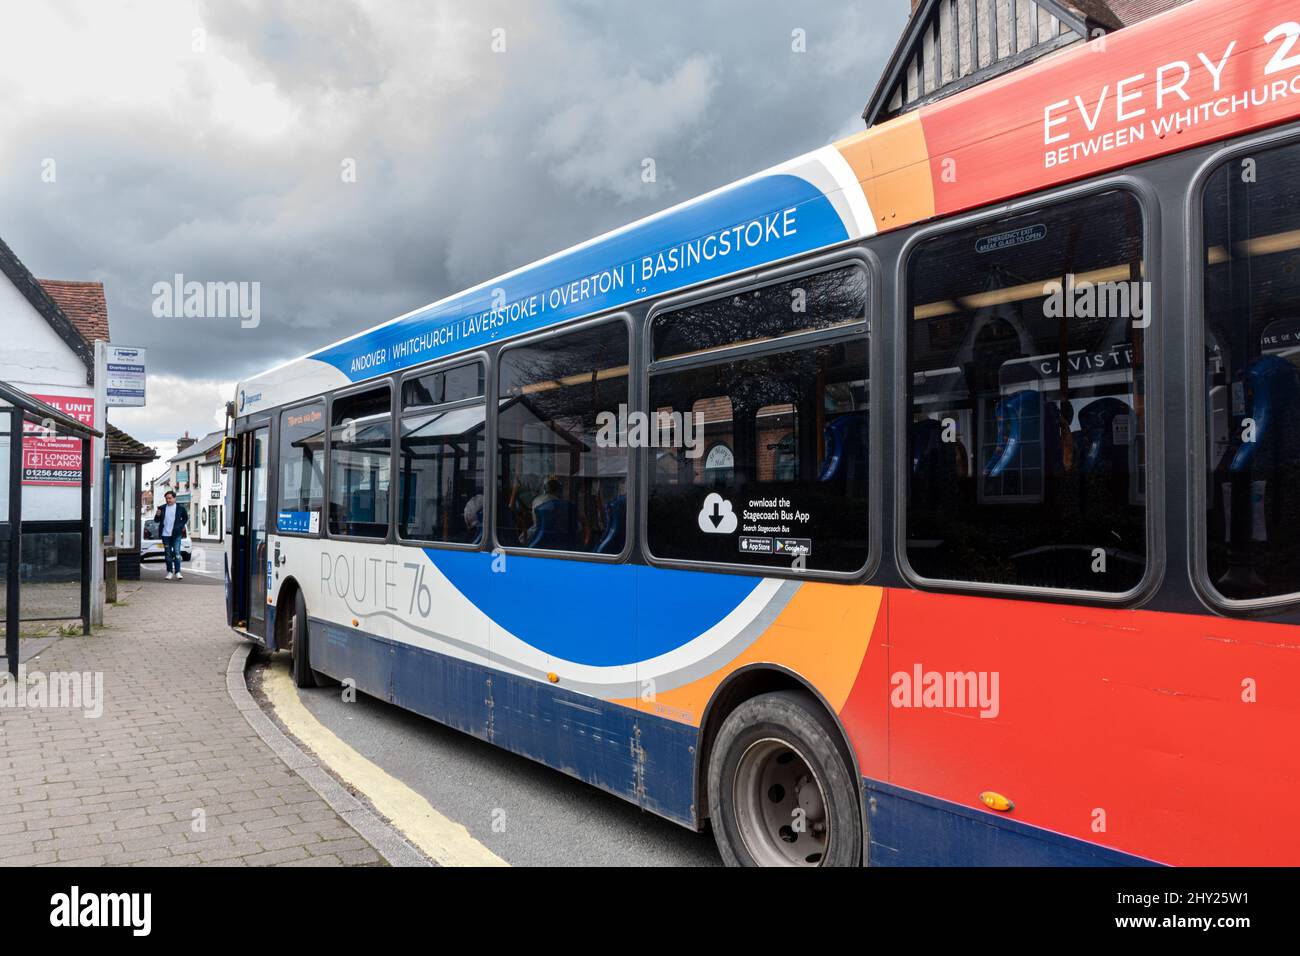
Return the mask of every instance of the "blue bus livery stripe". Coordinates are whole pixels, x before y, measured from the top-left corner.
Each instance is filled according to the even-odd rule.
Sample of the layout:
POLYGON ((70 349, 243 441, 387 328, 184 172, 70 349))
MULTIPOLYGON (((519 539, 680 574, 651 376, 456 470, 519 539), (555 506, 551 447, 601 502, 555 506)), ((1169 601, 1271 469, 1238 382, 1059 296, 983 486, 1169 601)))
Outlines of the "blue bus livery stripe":
POLYGON ((430 548, 424 552, 449 582, 495 624, 544 653, 566 662, 594 666, 618 666, 651 659, 689 643, 727 617, 754 591, 762 579, 748 576, 687 571, 626 564, 568 561, 512 555, 503 557, 505 572, 492 571, 499 558, 490 553, 450 551, 430 548))
POLYGON ((869 778, 863 778, 869 837, 868 860, 872 866, 1109 866, 1149 867, 1162 865, 1147 859, 985 811, 965 806, 869 778))
MULTIPOLYGON (((683 825, 699 826, 696 788, 699 729, 625 706, 317 618, 310 618, 313 666, 338 679, 351 678, 362 692, 424 716, 561 771, 683 825)), ((868 837, 867 856, 871 865, 900 866, 1156 866, 1151 860, 864 777, 863 795, 868 837)))
POLYGON ((585 695, 316 618, 311 618, 310 644, 313 666, 338 679, 351 678, 359 690, 564 772, 681 824, 695 826, 695 760, 696 728, 585 695))
POLYGON ((820 189, 798 175, 774 174, 748 181, 700 201, 689 204, 502 279, 496 286, 478 288, 310 355, 311 359, 330 364, 354 381, 390 373, 460 351, 481 347, 497 340, 599 312, 838 243, 850 235, 834 205, 820 189))

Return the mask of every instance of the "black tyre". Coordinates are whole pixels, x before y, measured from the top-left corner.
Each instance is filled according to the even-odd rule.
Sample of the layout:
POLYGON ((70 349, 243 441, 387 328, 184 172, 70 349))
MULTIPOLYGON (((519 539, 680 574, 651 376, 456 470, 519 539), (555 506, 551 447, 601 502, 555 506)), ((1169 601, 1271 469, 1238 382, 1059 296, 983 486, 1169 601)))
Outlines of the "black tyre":
POLYGON ((801 691, 785 691, 758 696, 741 704, 726 718, 713 744, 708 767, 707 784, 712 828, 723 859, 728 866, 858 866, 863 845, 862 814, 853 773, 837 745, 839 730, 815 699, 801 691))
POLYGON ((310 647, 308 621, 306 605, 301 591, 295 591, 293 611, 287 630, 290 636, 292 659, 292 674, 295 687, 306 688, 329 686, 329 679, 310 667, 310 647))

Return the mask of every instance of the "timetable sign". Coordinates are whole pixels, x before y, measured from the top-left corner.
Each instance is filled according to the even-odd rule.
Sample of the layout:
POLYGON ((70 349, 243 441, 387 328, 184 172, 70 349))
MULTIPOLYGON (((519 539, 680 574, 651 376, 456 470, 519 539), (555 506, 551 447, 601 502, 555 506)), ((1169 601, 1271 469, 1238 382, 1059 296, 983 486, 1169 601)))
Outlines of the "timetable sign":
POLYGON ((146 358, 146 349, 108 345, 106 349, 106 393, 108 406, 145 406, 146 358))

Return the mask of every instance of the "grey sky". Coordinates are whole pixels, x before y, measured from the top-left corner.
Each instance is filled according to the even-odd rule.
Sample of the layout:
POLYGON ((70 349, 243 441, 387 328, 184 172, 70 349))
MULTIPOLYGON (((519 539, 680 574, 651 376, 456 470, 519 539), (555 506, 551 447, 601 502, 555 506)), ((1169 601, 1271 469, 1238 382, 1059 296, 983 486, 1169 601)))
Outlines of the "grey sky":
POLYGON ((182 430, 207 432, 231 382, 243 376, 855 131, 863 105, 907 18, 908 0, 784 3, 743 0, 720 2, 288 2, 284 0, 169 0, 162 2, 28 4, 12 12, 0 42, 6 94, 0 101, 0 234, 37 276, 104 281, 115 342, 150 348, 151 407, 112 413, 112 420, 145 441, 167 442, 182 430), (178 273, 188 280, 261 282, 261 325, 244 330, 236 320, 154 318, 152 286, 178 273), (642 183, 642 159, 655 159, 658 182, 642 183), (807 53, 791 51, 794 29, 806 31, 807 53), (341 178, 344 160, 355 160, 356 183, 341 178), (506 52, 492 52, 495 29, 504 29, 506 52), (41 180, 52 158, 55 182, 41 180))

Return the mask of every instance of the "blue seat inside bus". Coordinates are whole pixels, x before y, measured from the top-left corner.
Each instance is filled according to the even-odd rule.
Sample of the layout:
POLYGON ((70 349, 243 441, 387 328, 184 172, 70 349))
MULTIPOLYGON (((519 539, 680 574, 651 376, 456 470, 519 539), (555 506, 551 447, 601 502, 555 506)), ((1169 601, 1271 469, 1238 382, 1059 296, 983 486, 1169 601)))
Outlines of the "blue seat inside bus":
POLYGON ((1284 357, 1263 354, 1248 364, 1242 376, 1248 403, 1245 416, 1255 421, 1254 441, 1244 441, 1243 431, 1239 429, 1234 436, 1237 447, 1230 460, 1229 469, 1230 473, 1247 473, 1256 468, 1269 469, 1296 463, 1300 455, 1300 370, 1284 357))
POLYGON ((914 476, 932 481, 946 480, 958 476, 961 450, 956 444, 943 441, 943 423, 935 419, 926 419, 911 424, 911 471, 914 476))
POLYGON ((528 543, 528 547, 558 550, 578 550, 576 541, 574 511, 570 502, 559 498, 552 498, 534 507, 535 524, 532 535, 528 543))
POLYGON ((1014 469, 1044 470, 1048 474, 1060 474, 1063 464, 1058 407, 1053 403, 1044 401, 1041 392, 1027 388, 1000 399, 995 406, 997 443, 984 469, 985 477, 999 477, 1014 469))
POLYGON ((596 549, 596 553, 605 554, 619 554, 623 551, 626 535, 626 495, 619 495, 606 505, 606 521, 607 529, 606 533, 596 549))
POLYGON ((869 430, 869 414, 866 410, 846 413, 829 422, 824 429, 825 452, 824 463, 818 478, 819 482, 844 481, 866 481, 869 461, 867 438, 869 430))
POLYGON ((1080 429, 1074 434, 1075 456, 1075 467, 1086 473, 1103 473, 1112 474, 1127 473, 1129 466, 1129 448, 1134 436, 1130 433, 1124 441, 1116 441, 1116 429, 1120 419, 1129 415, 1132 428, 1132 411, 1127 403, 1115 397, 1104 397, 1090 402, 1079 413, 1078 418, 1080 429))

